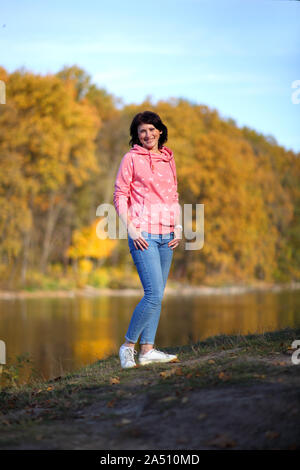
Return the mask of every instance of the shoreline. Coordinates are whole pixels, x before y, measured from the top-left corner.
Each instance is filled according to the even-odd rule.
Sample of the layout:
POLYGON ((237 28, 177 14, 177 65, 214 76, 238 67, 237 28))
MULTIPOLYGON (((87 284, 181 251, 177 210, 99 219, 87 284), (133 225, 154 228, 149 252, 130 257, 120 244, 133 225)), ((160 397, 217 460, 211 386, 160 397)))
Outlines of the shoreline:
MULTIPOLYGON (((285 290, 300 290, 300 282, 293 281, 291 282, 282 284, 270 283, 254 283, 250 285, 239 285, 221 286, 217 287, 213 286, 194 286, 182 284, 178 284, 176 287, 166 286, 165 291, 165 296, 172 295, 201 295, 236 295, 260 291, 264 291, 279 292, 285 290)), ((16 291, 0 290, 0 299, 13 299, 55 297, 64 298, 87 297, 110 296, 139 296, 143 295, 143 288, 127 288, 121 289, 101 288, 97 288, 90 286, 86 286, 82 289, 64 290, 44 290, 28 291, 24 290, 16 291)))

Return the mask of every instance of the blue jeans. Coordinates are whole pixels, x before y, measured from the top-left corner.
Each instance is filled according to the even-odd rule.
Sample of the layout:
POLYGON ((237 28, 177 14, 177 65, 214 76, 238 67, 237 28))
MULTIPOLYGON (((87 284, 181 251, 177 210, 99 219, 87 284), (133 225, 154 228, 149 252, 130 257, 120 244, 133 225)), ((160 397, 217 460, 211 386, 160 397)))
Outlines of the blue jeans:
POLYGON ((144 296, 135 308, 125 337, 128 342, 136 343, 141 334, 140 344, 154 344, 154 341, 161 311, 161 305, 166 284, 173 257, 173 250, 167 245, 174 237, 174 232, 167 234, 151 234, 142 230, 141 234, 150 245, 143 250, 135 248, 132 238, 128 235, 128 241, 129 249, 144 289, 144 296))

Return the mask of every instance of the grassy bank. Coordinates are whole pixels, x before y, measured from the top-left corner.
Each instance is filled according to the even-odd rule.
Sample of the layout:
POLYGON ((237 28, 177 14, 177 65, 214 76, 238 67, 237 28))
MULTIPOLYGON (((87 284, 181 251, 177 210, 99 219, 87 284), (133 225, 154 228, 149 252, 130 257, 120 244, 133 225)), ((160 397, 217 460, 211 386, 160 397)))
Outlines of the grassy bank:
POLYGON ((125 370, 121 369, 118 354, 97 362, 72 373, 44 382, 33 380, 31 384, 2 388, 0 395, 0 448, 6 449, 182 449, 247 448, 251 449, 278 448, 299 449, 300 393, 300 365, 291 363, 292 341, 300 338, 300 329, 285 329, 279 331, 243 336, 219 335, 194 344, 173 348, 166 348, 168 352, 179 354, 177 362, 162 365, 156 364, 125 370))

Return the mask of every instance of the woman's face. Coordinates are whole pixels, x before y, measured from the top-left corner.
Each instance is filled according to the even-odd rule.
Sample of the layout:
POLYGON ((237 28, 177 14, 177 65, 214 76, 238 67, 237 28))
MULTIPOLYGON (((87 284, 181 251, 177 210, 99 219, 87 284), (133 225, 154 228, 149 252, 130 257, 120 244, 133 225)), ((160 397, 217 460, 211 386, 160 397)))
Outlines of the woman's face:
POLYGON ((138 130, 138 137, 140 141, 142 146, 146 148, 148 150, 158 150, 158 143, 160 136, 162 133, 162 131, 160 131, 152 124, 145 124, 143 123, 138 126, 137 132, 138 130))

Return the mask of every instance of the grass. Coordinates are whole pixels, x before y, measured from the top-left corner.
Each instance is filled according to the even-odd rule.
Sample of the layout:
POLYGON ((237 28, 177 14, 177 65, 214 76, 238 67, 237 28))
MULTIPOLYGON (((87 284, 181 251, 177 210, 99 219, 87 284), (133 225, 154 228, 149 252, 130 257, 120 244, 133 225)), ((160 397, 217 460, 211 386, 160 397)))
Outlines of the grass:
MULTIPOLYGON (((260 334, 238 335, 217 335, 190 345, 168 348, 168 352, 178 354, 185 372, 183 377, 196 371, 205 377, 204 385, 208 383, 209 377, 223 368, 231 369, 235 377, 242 378, 246 370, 264 370, 260 363, 250 364, 245 360, 249 356, 262 357, 286 352, 291 346, 292 340, 300 338, 300 329, 286 328, 282 330, 260 334), (188 361, 200 359, 204 356, 211 356, 205 361, 196 363, 194 367, 189 366, 188 361), (231 357, 220 357, 214 358, 214 355, 235 349, 231 357)), ((0 393, 0 408, 2 412, 6 407, 29 406, 33 404, 41 404, 50 399, 49 404, 54 404, 56 399, 61 406, 66 399, 83 398, 87 395, 86 391, 100 388, 108 392, 114 390, 110 380, 117 376, 122 384, 130 383, 133 377, 139 378, 142 371, 151 371, 154 375, 169 368, 171 364, 153 364, 133 369, 124 370, 120 368, 118 355, 113 355, 104 360, 100 360, 71 373, 46 381, 34 378, 27 384, 3 387, 0 393)), ((167 379, 180 381, 180 374, 167 379)))

